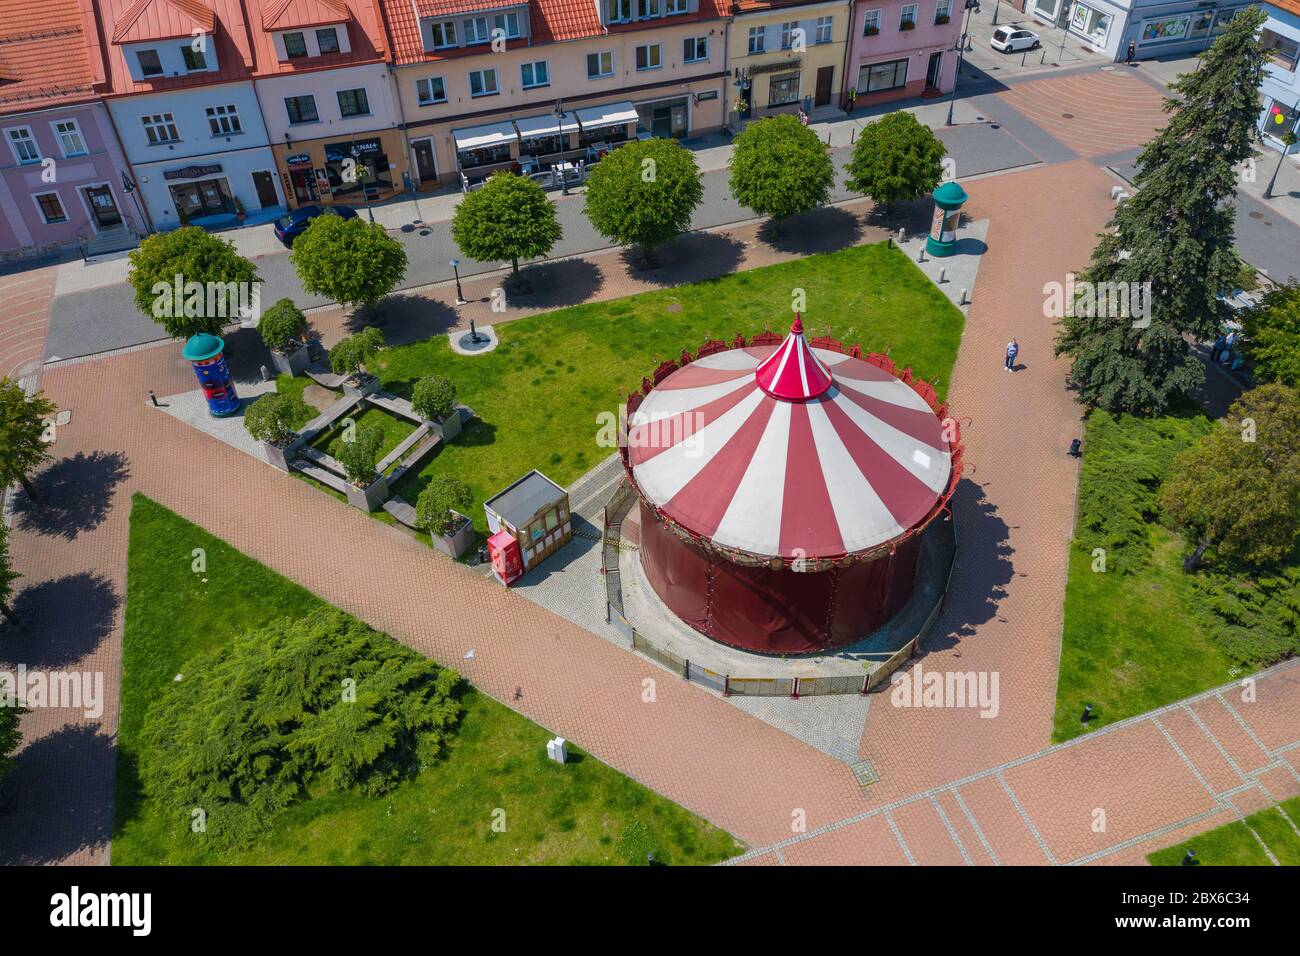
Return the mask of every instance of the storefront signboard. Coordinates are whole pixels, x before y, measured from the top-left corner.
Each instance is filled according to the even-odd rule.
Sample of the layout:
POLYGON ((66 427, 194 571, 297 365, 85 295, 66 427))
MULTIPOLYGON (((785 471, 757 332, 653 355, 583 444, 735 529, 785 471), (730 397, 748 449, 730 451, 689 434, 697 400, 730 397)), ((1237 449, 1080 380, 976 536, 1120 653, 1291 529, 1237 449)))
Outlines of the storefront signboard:
POLYGON ((1141 37, 1142 43, 1175 40, 1183 38, 1187 33, 1191 19, 1190 14, 1156 20, 1144 21, 1141 37))
POLYGON ((311 159, 310 155, 301 153, 290 156, 286 158, 286 164, 290 167, 307 166, 311 166, 311 159))
POLYGON ((208 165, 194 165, 164 172, 164 180, 191 179, 218 174, 222 171, 222 164, 210 164, 208 165))

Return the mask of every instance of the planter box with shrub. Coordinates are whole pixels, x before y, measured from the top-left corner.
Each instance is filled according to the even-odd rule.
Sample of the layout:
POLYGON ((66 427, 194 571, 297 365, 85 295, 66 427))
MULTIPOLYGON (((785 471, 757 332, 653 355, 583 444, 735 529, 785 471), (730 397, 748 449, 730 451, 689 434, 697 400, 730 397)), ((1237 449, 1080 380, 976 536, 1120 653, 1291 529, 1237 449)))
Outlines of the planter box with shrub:
POLYGON ((476 540, 476 536, 471 519, 457 511, 452 510, 452 514, 461 519, 455 530, 451 535, 436 534, 431 535, 432 542, 437 549, 455 559, 459 559, 462 555, 466 553, 476 540))

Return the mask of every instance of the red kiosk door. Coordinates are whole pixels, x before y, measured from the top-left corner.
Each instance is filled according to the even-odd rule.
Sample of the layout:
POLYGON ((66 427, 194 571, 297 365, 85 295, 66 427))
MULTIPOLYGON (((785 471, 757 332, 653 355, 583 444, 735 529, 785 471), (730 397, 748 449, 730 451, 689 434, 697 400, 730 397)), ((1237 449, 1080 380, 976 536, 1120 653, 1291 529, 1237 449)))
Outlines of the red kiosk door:
POLYGON ((488 544, 490 558, 495 576, 507 586, 523 574, 523 562, 518 542, 513 535, 504 529, 489 537, 488 544))

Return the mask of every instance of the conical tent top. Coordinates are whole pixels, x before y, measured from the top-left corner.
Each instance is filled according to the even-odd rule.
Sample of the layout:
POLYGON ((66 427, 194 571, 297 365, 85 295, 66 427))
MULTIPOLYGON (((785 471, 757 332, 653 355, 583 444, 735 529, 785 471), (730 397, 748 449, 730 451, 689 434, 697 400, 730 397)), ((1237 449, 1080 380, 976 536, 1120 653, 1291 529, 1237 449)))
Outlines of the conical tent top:
POLYGON ((824 394, 833 384, 831 373, 805 341, 800 313, 796 314, 790 333, 778 349, 758 366, 755 372, 755 379, 764 392, 777 399, 788 401, 806 401, 824 394))

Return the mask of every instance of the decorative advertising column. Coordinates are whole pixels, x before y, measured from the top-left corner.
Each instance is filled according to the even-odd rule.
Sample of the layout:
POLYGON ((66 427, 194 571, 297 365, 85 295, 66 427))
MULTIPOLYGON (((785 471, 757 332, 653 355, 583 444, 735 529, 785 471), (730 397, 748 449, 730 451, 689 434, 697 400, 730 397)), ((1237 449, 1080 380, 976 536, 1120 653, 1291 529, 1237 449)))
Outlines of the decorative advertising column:
POLYGON ((956 233, 960 220, 962 207, 968 199, 968 195, 962 187, 953 180, 940 185, 932 194, 935 206, 931 229, 926 244, 926 250, 932 257, 947 257, 955 254, 957 243, 956 233))
POLYGON ((228 365, 224 357, 224 341, 219 337, 206 333, 200 333, 190 338, 183 350, 182 357, 191 362, 209 407, 209 413, 215 417, 224 417, 236 413, 241 406, 228 365))

